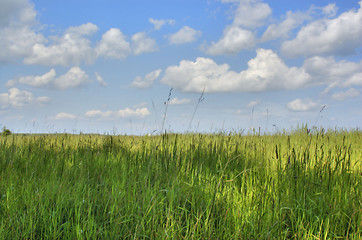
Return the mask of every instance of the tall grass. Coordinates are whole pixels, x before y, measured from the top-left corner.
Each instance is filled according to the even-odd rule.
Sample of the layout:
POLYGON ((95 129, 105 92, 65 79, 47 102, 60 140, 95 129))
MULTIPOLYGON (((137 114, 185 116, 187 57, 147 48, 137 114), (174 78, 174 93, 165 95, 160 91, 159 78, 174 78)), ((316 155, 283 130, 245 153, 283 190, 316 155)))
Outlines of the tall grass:
POLYGON ((128 136, 59 135, 30 135, 1 137, 0 142, 0 239, 215 239, 361 239, 362 228, 361 191, 362 166, 361 133, 359 129, 350 131, 328 131, 309 134, 302 130, 289 134, 242 136, 238 134, 165 134, 157 136, 132 137, 128 136))

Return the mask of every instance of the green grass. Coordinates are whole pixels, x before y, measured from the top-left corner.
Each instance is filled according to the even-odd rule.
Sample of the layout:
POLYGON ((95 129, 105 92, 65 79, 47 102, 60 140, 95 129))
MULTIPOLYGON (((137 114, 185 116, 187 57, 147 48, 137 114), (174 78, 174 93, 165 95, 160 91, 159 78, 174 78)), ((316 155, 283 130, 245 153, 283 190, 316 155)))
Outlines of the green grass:
POLYGON ((159 136, 133 137, 129 136, 61 135, 14 135, 0 138, 0 239, 361 239, 362 229, 362 165, 362 135, 360 130, 316 132, 310 135, 301 129, 289 134, 241 136, 237 134, 170 134, 159 136))

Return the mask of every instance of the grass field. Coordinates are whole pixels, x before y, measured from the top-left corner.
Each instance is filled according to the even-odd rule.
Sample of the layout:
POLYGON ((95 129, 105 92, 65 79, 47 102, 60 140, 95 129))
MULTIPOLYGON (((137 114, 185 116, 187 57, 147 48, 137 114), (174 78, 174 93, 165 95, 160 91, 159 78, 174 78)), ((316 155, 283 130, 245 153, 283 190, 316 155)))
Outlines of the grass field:
POLYGON ((362 239, 362 132, 358 130, 317 131, 309 133, 301 129, 293 132, 262 136, 254 135, 242 136, 238 134, 166 134, 158 136, 114 136, 92 135, 12 135, 0 138, 0 239, 362 239))

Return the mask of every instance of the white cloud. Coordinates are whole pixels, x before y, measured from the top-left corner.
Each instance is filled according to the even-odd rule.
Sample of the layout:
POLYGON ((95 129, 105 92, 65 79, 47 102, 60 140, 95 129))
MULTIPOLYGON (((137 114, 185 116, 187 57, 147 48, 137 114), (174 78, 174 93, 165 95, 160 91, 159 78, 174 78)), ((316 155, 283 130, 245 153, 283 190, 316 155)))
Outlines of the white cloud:
POLYGON ((286 16, 284 20, 280 23, 278 24, 271 24, 264 33, 261 39, 263 41, 268 41, 279 38, 285 38, 289 37, 290 32, 294 29, 301 25, 305 20, 310 19, 310 18, 309 14, 300 12, 295 12, 288 11, 286 16))
POLYGON ((169 101, 169 105, 177 105, 186 104, 191 102, 191 99, 186 98, 182 99, 178 99, 176 96, 175 98, 173 98, 169 101))
POLYGON ((65 89, 78 87, 86 84, 89 83, 89 79, 87 74, 82 70, 78 67, 72 67, 67 73, 54 80, 54 88, 60 90, 65 90, 65 89))
POLYGON ((17 27, 9 27, 0 29, 0 63, 8 63, 13 61, 19 58, 30 56, 32 53, 32 47, 37 44, 42 43, 46 41, 44 37, 40 34, 35 33, 30 27, 26 26, 21 26, 17 27))
POLYGON ((43 104, 48 103, 51 99, 51 98, 44 96, 40 97, 39 98, 38 96, 37 101, 39 104, 43 104))
POLYGON ((148 105, 148 103, 146 102, 143 102, 136 104, 131 107, 132 108, 140 108, 148 105))
POLYGON ((34 27, 36 24, 36 13, 33 4, 26 0, 2 0, 0 10, 0 63, 9 63, 19 58, 27 56, 31 54, 32 46, 38 43, 43 43, 47 40, 42 35, 35 32, 34 27))
POLYGON ((362 86, 362 72, 358 72, 360 73, 353 74, 351 78, 349 78, 346 82, 342 83, 341 87, 342 86, 343 87, 358 86, 362 86))
POLYGON ((360 93, 357 89, 353 88, 351 88, 346 91, 337 92, 332 95, 332 97, 333 99, 341 101, 347 98, 352 98, 356 97, 360 95, 360 93))
POLYGON ((151 87, 151 86, 155 80, 159 77, 162 71, 163 70, 159 69, 145 75, 145 77, 137 76, 132 83, 132 86, 136 88, 147 88, 151 87))
POLYGON ((163 83, 171 86, 185 92, 200 92, 205 88, 207 92, 257 92, 287 89, 296 89, 304 87, 308 85, 311 77, 306 73, 304 69, 293 67, 289 68, 272 50, 258 49, 256 57, 248 62, 248 69, 239 73, 229 70, 229 65, 225 64, 219 65, 215 63, 212 59, 198 57, 195 62, 184 60, 180 62, 179 66, 170 66, 165 70, 165 74, 161 81, 163 83))
POLYGON ((217 42, 212 42, 210 46, 203 46, 206 53, 213 55, 233 55, 238 53, 242 50, 246 49, 250 49, 254 47, 257 40, 254 32, 247 29, 253 29, 263 25, 265 20, 271 13, 271 9, 268 4, 259 1, 249 0, 222 0, 223 3, 230 3, 228 2, 238 3, 238 6, 234 14, 233 19, 233 23, 225 28, 223 32, 223 37, 217 42))
POLYGON ((169 40, 170 44, 183 44, 192 42, 196 40, 197 38, 197 37, 201 36, 201 31, 198 31, 188 26, 184 26, 177 32, 176 33, 169 36, 169 40))
POLYGON ((112 111, 103 112, 99 110, 89 110, 91 111, 87 111, 85 114, 85 116, 93 118, 98 117, 103 117, 107 115, 109 118, 110 116, 110 115, 115 113, 116 112, 112 111), (108 112, 108 116, 107 114, 108 112))
POLYGON ((117 59, 124 59, 132 52, 129 43, 119 29, 112 28, 103 34, 101 41, 99 41, 96 47, 92 47, 89 37, 98 31, 98 27, 92 23, 88 23, 78 26, 69 27, 62 36, 51 36, 47 39, 41 34, 36 33, 35 27, 39 26, 35 19, 36 15, 33 5, 26 0, 2 0, 0 11, 0 63, 7 63, 22 57, 25 64, 37 64, 49 66, 62 65, 62 66, 77 65, 84 62, 91 63, 98 57, 117 59))
POLYGON ((322 8, 322 12, 328 17, 332 17, 336 16, 337 12, 337 7, 335 3, 330 3, 332 4, 329 4, 322 8))
POLYGON ((163 20, 165 19, 156 20, 158 19, 149 18, 149 22, 153 24, 154 25, 154 29, 156 30, 160 30, 163 25, 166 24, 172 25, 176 22, 175 21, 171 19, 163 20))
POLYGON ((250 107, 254 107, 261 104, 261 102, 258 98, 257 100, 252 101, 248 103, 247 107, 250 108, 250 107))
POLYGON ((311 57, 313 58, 306 59, 302 68, 312 76, 314 84, 324 84, 328 86, 324 92, 327 93, 331 89, 335 87, 339 87, 346 88, 354 86, 362 86, 362 61, 357 63, 344 60, 338 61, 337 63, 333 57, 311 57))
POLYGON ((48 72, 40 76, 28 76, 22 77, 8 81, 6 85, 8 87, 12 87, 17 84, 21 84, 30 86, 38 88, 45 88, 59 90, 63 90, 82 86, 90 82, 87 74, 82 70, 78 67, 72 67, 66 74, 59 76, 61 77, 56 78, 56 72, 53 68, 48 72))
POLYGON ((63 112, 59 113, 53 118, 56 120, 71 120, 79 118, 76 115, 63 112))
POLYGON ((317 110, 320 106, 320 105, 314 102, 310 99, 306 99, 302 100, 298 98, 293 101, 288 103, 287 106, 287 108, 291 111, 297 112, 301 112, 317 110))
POLYGON ((72 114, 64 112, 59 113, 54 117, 51 119, 60 120, 85 119, 89 119, 91 118, 103 120, 112 120, 120 118, 128 118, 141 119, 146 117, 151 114, 147 108, 143 107, 144 108, 137 108, 135 109, 127 108, 116 111, 112 111, 90 110, 85 113, 86 114, 78 115, 72 114))
POLYGON ((88 111, 85 113, 85 117, 91 118, 106 119, 128 118, 144 118, 149 115, 150 115, 150 113, 148 109, 144 107, 145 108, 135 108, 137 109, 126 108, 121 110, 115 111, 108 111, 92 110, 88 111))
POLYGON ((0 94, 0 107, 4 109, 4 108, 8 108, 12 107, 17 108, 21 108, 27 105, 32 104, 39 104, 44 103, 50 100, 48 97, 43 97, 35 98, 31 92, 26 91, 22 91, 16 88, 12 88, 8 90, 8 93, 4 93, 0 94))
MULTIPOLYGON (((158 50, 156 40, 147 37, 143 31, 132 36, 132 48, 125 35, 118 28, 112 28, 103 34, 102 38, 94 47, 90 37, 99 30, 95 24, 88 23, 78 26, 73 26, 68 28, 63 35, 58 35, 46 37, 36 31, 42 27, 36 20, 37 14, 32 3, 27 0, 2 0, 0 10, 0 64, 6 64, 22 58, 25 64, 53 66, 61 65, 63 66, 78 65, 82 63, 93 63, 99 57, 114 59, 124 59, 132 53, 136 55, 146 52, 152 52, 158 50)), ((174 24, 173 20, 149 20, 155 24, 155 27, 160 28, 164 24, 174 24)))
POLYGON ((223 37, 217 42, 212 42, 211 46, 206 48, 206 53, 213 55, 231 54, 232 55, 237 53, 244 49, 250 49, 254 47, 256 40, 255 34, 248 30, 246 30, 236 26, 228 27, 224 30, 223 37))
POLYGON ((134 34, 132 37, 132 44, 133 50, 135 55, 138 55, 142 53, 151 52, 157 51, 158 49, 155 39, 152 39, 147 37, 145 32, 141 32, 134 34))
POLYGON ((28 24, 34 21, 35 21, 36 13, 34 10, 33 5, 27 0, 2 0, 1 2, 0 15, 0 27, 2 27, 12 25, 21 25, 28 24))
POLYGON ((96 78, 96 79, 99 83, 100 84, 103 86, 107 86, 108 85, 107 82, 105 82, 98 72, 95 72, 96 78))
POLYGON ((288 11, 285 16, 283 16, 284 20, 278 24, 273 24, 269 25, 267 29, 264 33, 261 39, 262 42, 268 41, 279 38, 290 38, 291 31, 295 29, 301 25, 306 21, 311 21, 316 13, 321 13, 325 16, 331 18, 336 16, 337 10, 336 4, 329 4, 323 7, 317 7, 313 5, 308 10, 304 12, 298 11, 296 12, 288 11))
POLYGON ((32 55, 25 58, 23 63, 30 64, 38 64, 50 66, 51 65, 60 65, 67 66, 73 64, 77 65, 82 62, 86 62, 90 63, 94 60, 96 56, 95 52, 90 45, 90 40, 84 37, 94 34, 98 30, 97 26, 91 23, 87 23, 76 27, 71 27, 66 30, 65 34, 61 37, 54 37, 54 43, 48 46, 39 43, 34 45, 32 48, 32 55))
POLYGON ((136 108, 135 110, 133 109, 128 108, 121 110, 120 109, 117 113, 117 117, 126 118, 143 118, 151 114, 148 109, 144 107, 145 108, 136 108))
POLYGON ((89 22, 88 23, 77 26, 73 26, 68 28, 65 33, 64 38, 66 38, 66 39, 73 36, 76 37, 86 36, 90 36, 97 32, 99 28, 94 24, 89 22))
POLYGON ((16 85, 17 84, 21 84, 28 85, 33 87, 37 87, 37 88, 46 86, 50 84, 50 83, 54 81, 56 75, 56 71, 53 69, 50 70, 50 71, 40 76, 31 76, 21 77, 17 79, 13 79, 8 81, 6 84, 7 87, 12 87, 16 85))
POLYGON ((241 26, 249 28, 253 28, 258 27, 264 24, 264 20, 270 15, 272 11, 268 4, 264 3, 259 2, 261 1, 245 0, 240 0, 239 5, 235 13, 234 19, 233 21, 233 25, 237 26, 241 26))
MULTIPOLYGON (((351 10, 342 14, 336 18, 330 19, 321 19, 313 22, 307 25, 300 30, 297 35, 296 38, 289 41, 284 42, 281 47, 282 52, 287 56, 291 57, 295 57, 300 55, 309 56, 324 54, 331 54, 346 55, 353 54, 356 48, 362 47, 362 1, 359 2, 360 7, 358 11, 351 10)), ((325 11, 330 12, 334 12, 327 8, 325 11)))
POLYGON ((101 40, 98 44, 96 50, 98 56, 101 56, 105 58, 116 59, 123 59, 127 57, 131 52, 130 44, 126 41, 126 37, 125 36, 120 30, 115 28, 112 28, 105 33, 104 33, 101 40))

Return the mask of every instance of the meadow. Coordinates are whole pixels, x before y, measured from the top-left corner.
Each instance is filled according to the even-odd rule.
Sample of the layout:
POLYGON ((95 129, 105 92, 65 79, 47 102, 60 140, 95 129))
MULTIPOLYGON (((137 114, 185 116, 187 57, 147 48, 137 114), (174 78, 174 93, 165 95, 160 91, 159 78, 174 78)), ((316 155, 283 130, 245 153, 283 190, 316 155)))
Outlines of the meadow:
POLYGON ((167 134, 151 136, 74 135, 66 134, 42 135, 12 135, 0 137, 0 239, 362 239, 362 133, 359 129, 349 130, 321 130, 309 132, 302 128, 294 131, 267 135, 229 133, 211 134, 167 134))

